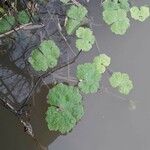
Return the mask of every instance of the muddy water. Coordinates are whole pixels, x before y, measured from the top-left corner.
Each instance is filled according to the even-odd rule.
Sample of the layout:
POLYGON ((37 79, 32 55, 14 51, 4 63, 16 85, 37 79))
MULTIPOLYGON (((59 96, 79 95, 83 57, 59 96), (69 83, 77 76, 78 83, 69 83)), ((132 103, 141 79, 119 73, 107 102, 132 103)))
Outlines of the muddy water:
MULTIPOLYGON (((101 11, 98 0, 91 1, 88 6, 90 11, 89 16, 94 18, 95 24, 100 24, 97 26, 92 25, 96 37, 99 48, 99 51, 95 45, 92 51, 87 54, 82 54, 79 59, 79 62, 86 62, 92 60, 94 56, 100 53, 105 53, 113 58, 110 68, 114 71, 126 72, 130 75, 134 82, 134 89, 128 97, 123 97, 114 90, 111 89, 108 82, 108 74, 104 76, 102 85, 103 89, 102 93, 88 95, 84 97, 85 110, 86 112, 83 118, 71 133, 64 136, 60 136, 56 133, 52 133, 48 132, 43 116, 47 107, 45 103, 46 99, 45 98, 48 91, 48 87, 43 87, 43 90, 39 94, 34 97, 34 102, 31 120, 38 139, 42 145, 47 146, 49 150, 93 150, 134 150, 150 150, 150 119, 149 78, 150 74, 148 65, 150 61, 149 57, 150 53, 150 19, 142 23, 131 21, 131 26, 127 33, 123 36, 115 36, 104 23, 99 15, 101 11), (136 108, 134 111, 129 100, 134 101, 136 108)), ((37 150, 37 147, 34 141, 24 133, 22 127, 13 115, 0 107, 0 118, 1 122, 0 129, 0 145, 3 150, 37 150)), ((150 4, 149 0, 136 0, 135 3, 140 5, 145 4, 150 4)))
MULTIPOLYGON (((93 94, 84 98, 86 111, 85 115, 83 119, 76 127, 71 133, 66 136, 61 136, 56 139, 53 143, 49 145, 49 150, 107 150, 150 150, 150 105, 149 78, 150 74, 149 67, 150 61, 149 57, 150 53, 150 19, 142 23, 131 21, 131 26, 127 33, 123 36, 117 36, 111 33, 109 29, 103 22, 99 16, 100 13, 99 2, 98 0, 91 1, 89 5, 90 12, 90 16, 94 19, 96 24, 100 23, 102 26, 93 26, 94 30, 100 50, 100 53, 105 53, 111 56, 112 60, 111 66, 110 68, 115 71, 120 71, 129 73, 134 82, 134 89, 130 95, 126 97, 127 101, 124 101, 116 91, 110 88, 107 80, 108 76, 104 77, 103 82, 103 87, 108 89, 108 92, 104 91, 102 95, 98 94, 93 94), (134 100, 136 104, 136 110, 131 110, 128 100, 134 100)), ((146 4, 150 4, 150 0, 139 1, 141 0, 136 0, 135 3, 139 5, 146 4)), ((91 59, 94 55, 99 54, 95 46, 93 50, 89 54, 91 59)), ((89 56, 85 56, 84 61, 89 61, 89 56)))

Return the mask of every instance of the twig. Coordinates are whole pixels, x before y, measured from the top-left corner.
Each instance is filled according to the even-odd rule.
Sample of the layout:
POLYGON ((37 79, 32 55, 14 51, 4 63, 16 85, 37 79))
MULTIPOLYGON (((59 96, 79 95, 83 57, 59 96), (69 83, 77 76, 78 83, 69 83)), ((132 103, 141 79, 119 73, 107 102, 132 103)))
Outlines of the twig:
MULTIPOLYGON (((43 24, 39 25, 33 25, 32 23, 28 23, 28 24, 21 25, 20 27, 15 28, 15 31, 17 31, 21 29, 28 30, 30 30, 44 27, 44 25, 43 24)), ((14 32, 14 30, 10 30, 12 31, 9 31, 5 33, 0 35, 0 38, 8 35, 14 32)))

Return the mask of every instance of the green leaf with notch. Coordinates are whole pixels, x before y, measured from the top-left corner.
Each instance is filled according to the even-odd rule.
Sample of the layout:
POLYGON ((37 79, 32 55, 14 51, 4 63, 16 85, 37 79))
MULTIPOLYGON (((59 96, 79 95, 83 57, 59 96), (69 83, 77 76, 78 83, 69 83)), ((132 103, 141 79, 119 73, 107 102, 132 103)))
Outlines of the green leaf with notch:
POLYGON ((72 5, 68 11, 67 12, 67 16, 68 18, 66 24, 66 30, 69 36, 70 35, 71 35, 80 24, 84 19, 86 16, 88 11, 87 10, 84 6, 80 5, 78 6, 72 5))
POLYGON ((86 52, 90 50, 91 49, 93 44, 94 44, 95 40, 95 38, 92 31, 90 30, 92 29, 81 27, 76 31, 76 35, 78 38, 76 41, 76 46, 79 51, 81 50, 86 52))
POLYGON ((76 74, 78 79, 79 79, 79 85, 78 83, 79 88, 82 92, 86 94, 90 93, 94 93, 97 92, 100 86, 99 83, 101 78, 101 74, 97 71, 95 64, 91 63, 84 63, 86 64, 82 64, 77 66, 77 70, 76 74))
POLYGON ((29 13, 25 10, 23 10, 19 12, 18 13, 17 17, 19 18, 17 18, 19 23, 22 24, 26 24, 30 22, 30 20, 29 13))
POLYGON ((118 88, 119 92, 123 94, 128 95, 133 88, 133 84, 131 80, 129 78, 128 74, 119 72, 114 72, 110 78, 109 81, 112 87, 114 88, 118 88))
POLYGON ((130 25, 129 18, 128 20, 127 13, 129 9, 128 2, 128 0, 120 0, 118 3, 118 0, 110 1, 112 0, 105 0, 103 4, 104 11, 103 12, 103 20, 109 25, 111 25, 111 31, 115 33, 116 34, 122 35, 125 34, 130 25))
POLYGON ((144 21, 150 16, 150 12, 149 7, 143 6, 142 6, 139 8, 135 6, 130 9, 131 17, 136 20, 138 20, 142 22, 144 21))
POLYGON ((4 33, 12 29, 15 25, 15 18, 12 16, 3 16, 0 20, 0 33, 4 33))
POLYGON ((58 131, 62 133, 62 134, 67 133, 73 129, 73 128, 76 124, 82 117, 84 114, 84 110, 82 102, 82 97, 79 92, 79 91, 76 87, 70 86, 60 83, 51 89, 48 94, 48 102, 50 105, 50 106, 47 111, 46 115, 46 119, 48 126, 49 130, 54 131, 58 131))
POLYGON ((39 47, 33 50, 31 54, 31 55, 28 60, 32 66, 36 71, 46 71, 50 68, 52 68, 56 66, 57 64, 58 59, 60 55, 60 51, 56 44, 55 45, 54 41, 50 40, 44 40, 39 46, 39 47))
POLYGON ((95 63, 96 68, 99 73, 104 73, 106 69, 106 66, 107 68, 110 64, 111 60, 111 58, 105 54, 100 54, 100 55, 95 57, 93 61, 94 65, 95 63))

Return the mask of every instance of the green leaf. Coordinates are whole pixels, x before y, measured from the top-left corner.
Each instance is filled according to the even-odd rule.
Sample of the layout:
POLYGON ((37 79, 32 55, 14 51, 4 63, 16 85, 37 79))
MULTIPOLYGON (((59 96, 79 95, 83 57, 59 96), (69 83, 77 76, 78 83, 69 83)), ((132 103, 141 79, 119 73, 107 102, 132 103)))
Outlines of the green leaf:
POLYGON ((138 20, 142 22, 146 20, 150 15, 149 7, 143 6, 142 6, 139 8, 135 6, 130 9, 131 17, 136 20, 138 20))
POLYGON ((76 74, 78 79, 79 79, 79 83, 78 85, 80 89, 82 92, 87 94, 88 93, 93 93, 97 92, 97 91, 99 88, 99 84, 101 77, 101 75, 97 70, 95 66, 95 64, 89 63, 84 63, 86 64, 82 64, 77 66, 77 70, 76 74))
POLYGON ((113 0, 105 0, 103 3, 103 8, 108 10, 109 9, 113 10, 120 9, 124 9, 125 11, 129 11, 130 8, 128 0, 118 0, 120 1, 116 0, 111 1, 113 0))
POLYGON ((66 4, 71 0, 60 0, 62 3, 66 4))
POLYGON ((67 17, 68 17, 66 25, 66 29, 68 34, 71 35, 80 24, 84 19, 86 16, 88 11, 87 10, 84 6, 80 5, 78 6, 72 5, 68 11, 67 12, 67 17))
POLYGON ((110 78, 109 81, 112 87, 114 88, 118 88, 119 92, 123 94, 128 95, 133 88, 133 84, 131 80, 129 78, 128 74, 124 73, 116 72, 114 72, 110 78))
POLYGON ((55 67, 57 64, 57 59, 59 58, 60 52, 59 48, 57 46, 54 42, 55 41, 50 40, 46 40, 44 41, 40 44, 38 48, 34 49, 31 54, 31 55, 28 60, 32 66, 36 71, 47 71, 47 69, 55 67))
POLYGON ((107 10, 103 11, 103 18, 105 22, 109 25, 110 25, 118 21, 122 21, 122 20, 126 19, 127 15, 126 11, 122 9, 119 9, 115 10, 107 10))
POLYGON ((59 131, 60 132, 64 134, 64 133, 68 133, 76 124, 82 117, 84 115, 84 111, 82 101, 82 97, 80 94, 78 89, 72 86, 68 86, 64 84, 60 83, 50 90, 48 94, 48 102, 50 105, 46 114, 46 122, 47 120, 49 130, 59 131))
POLYGON ((110 64, 111 60, 110 56, 109 58, 106 54, 102 54, 100 55, 95 57, 93 61, 93 62, 96 66, 96 70, 97 68, 98 72, 103 73, 105 72, 107 66, 108 67, 110 64))
POLYGON ((129 27, 130 25, 129 20, 127 16, 127 11, 128 13, 129 7, 128 0, 119 0, 121 1, 115 0, 113 1, 109 0, 105 0, 103 4, 104 11, 103 12, 103 20, 109 25, 111 25, 111 29, 115 34, 119 34, 121 35, 125 34, 125 33, 129 27))
POLYGON ((0 19, 0 33, 4 33, 10 30, 14 27, 15 23, 15 18, 12 16, 4 16, 4 17, 0 19))
POLYGON ((90 50, 91 49, 93 44, 94 44, 95 40, 95 38, 92 31, 90 30, 92 29, 81 27, 76 31, 76 35, 78 38, 76 41, 76 46, 78 50, 80 50, 85 51, 85 52, 90 50))
POLYGON ((111 28, 112 32, 114 32, 116 34, 122 35, 126 33, 126 31, 129 27, 130 26, 129 19, 127 18, 121 21, 118 21, 113 24, 112 24, 111 28))
POLYGON ((17 18, 19 23, 22 24, 26 24, 30 22, 30 18, 28 13, 24 10, 23 10, 19 12, 18 13, 17 17, 19 18, 17 18))

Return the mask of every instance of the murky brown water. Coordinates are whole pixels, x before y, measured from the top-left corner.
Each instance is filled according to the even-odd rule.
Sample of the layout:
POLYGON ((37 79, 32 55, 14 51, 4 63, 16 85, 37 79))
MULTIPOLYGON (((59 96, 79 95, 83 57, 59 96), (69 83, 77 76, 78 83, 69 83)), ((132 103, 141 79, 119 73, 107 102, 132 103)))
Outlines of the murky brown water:
MULTIPOLYGON (((122 99, 116 90, 111 89, 108 82, 108 75, 106 74, 103 79, 103 88, 106 89, 103 93, 88 95, 84 97, 85 110, 86 112, 83 118, 70 134, 56 138, 58 134, 48 132, 43 116, 47 107, 45 103, 45 96, 49 90, 45 87, 38 96, 35 96, 35 106, 33 106, 33 110, 31 120, 39 140, 43 146, 49 145, 49 150, 111 150, 150 150, 150 118, 149 79, 150 73, 148 65, 150 61, 149 57, 150 53, 150 19, 142 23, 131 21, 131 26, 127 33, 123 36, 117 36, 112 33, 99 16, 101 9, 100 9, 98 0, 91 1, 89 4, 90 13, 89 15, 94 18, 96 24, 102 24, 99 26, 93 26, 94 32, 100 49, 100 53, 105 53, 111 57, 112 61, 110 69, 114 71, 119 71, 126 72, 130 75, 134 82, 134 89, 130 95, 125 99, 127 100, 122 99), (134 100, 136 103, 136 110, 131 110, 128 100, 134 100)), ((0 144, 2 150, 37 150, 35 142, 24 133, 16 118, 10 113, 0 107, 0 118, 1 122, 0 129, 0 144)), ((80 62, 87 62, 99 53, 95 45, 93 50, 87 54, 81 55, 79 59, 80 62)), ((149 0, 136 0, 135 3, 141 5, 146 4, 150 4, 149 0)))

